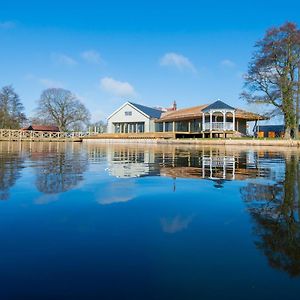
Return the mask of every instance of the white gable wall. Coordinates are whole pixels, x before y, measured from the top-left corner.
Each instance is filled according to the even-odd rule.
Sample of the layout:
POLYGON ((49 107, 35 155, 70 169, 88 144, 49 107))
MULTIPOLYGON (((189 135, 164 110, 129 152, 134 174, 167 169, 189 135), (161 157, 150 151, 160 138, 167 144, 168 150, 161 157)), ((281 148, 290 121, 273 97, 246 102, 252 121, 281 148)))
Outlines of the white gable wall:
POLYGON ((145 124, 145 132, 149 132, 154 130, 152 130, 153 125, 150 125, 154 122, 150 120, 151 119, 138 110, 133 106, 128 103, 122 107, 115 113, 111 115, 108 119, 108 133, 114 133, 114 128, 113 123, 121 123, 126 122, 124 123, 137 122, 144 122, 145 124), (125 115, 125 111, 126 112, 131 110, 132 114, 133 115, 129 116, 125 115))

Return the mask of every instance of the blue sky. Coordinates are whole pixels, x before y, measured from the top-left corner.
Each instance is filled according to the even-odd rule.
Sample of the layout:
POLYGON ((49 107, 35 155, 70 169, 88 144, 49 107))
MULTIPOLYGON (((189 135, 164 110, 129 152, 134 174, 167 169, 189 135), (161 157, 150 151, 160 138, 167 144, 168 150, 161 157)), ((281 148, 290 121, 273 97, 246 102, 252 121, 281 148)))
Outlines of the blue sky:
MULTIPOLYGON (((43 89, 50 87, 62 87, 73 91, 91 111, 93 121, 103 119, 125 101, 129 100, 152 106, 170 106, 175 99, 179 108, 207 103, 220 99, 233 106, 247 108, 246 104, 238 98, 244 84, 242 74, 246 72, 255 42, 262 37, 266 29, 272 26, 277 26, 288 20, 300 24, 300 2, 291 0, 288 5, 274 1, 164 1, 82 1, 77 3, 73 1, 0 1, 0 87, 11 83, 22 98, 28 116, 33 115, 37 100, 43 89)), ((247 107, 251 110, 260 111, 257 107, 247 107)))

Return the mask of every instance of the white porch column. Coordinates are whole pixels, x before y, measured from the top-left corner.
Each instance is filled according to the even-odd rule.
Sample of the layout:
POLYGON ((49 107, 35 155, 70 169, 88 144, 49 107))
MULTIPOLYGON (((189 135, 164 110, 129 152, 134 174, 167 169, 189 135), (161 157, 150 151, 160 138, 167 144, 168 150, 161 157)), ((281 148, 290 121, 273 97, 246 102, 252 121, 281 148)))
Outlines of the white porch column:
POLYGON ((188 131, 190 134, 191 130, 191 122, 189 120, 188 125, 188 131))
POLYGON ((173 121, 173 132, 175 132, 175 121, 173 121))
POLYGON ((212 131, 212 111, 210 111, 210 131, 212 131))
POLYGON ((206 130, 205 129, 205 113, 202 113, 202 131, 206 130))
POLYGON ((165 122, 163 122, 163 132, 165 132, 165 122))
POLYGON ((223 111, 223 131, 227 130, 226 129, 226 111, 223 111))
POLYGON ((231 112, 233 113, 233 131, 235 131, 235 111, 231 112))

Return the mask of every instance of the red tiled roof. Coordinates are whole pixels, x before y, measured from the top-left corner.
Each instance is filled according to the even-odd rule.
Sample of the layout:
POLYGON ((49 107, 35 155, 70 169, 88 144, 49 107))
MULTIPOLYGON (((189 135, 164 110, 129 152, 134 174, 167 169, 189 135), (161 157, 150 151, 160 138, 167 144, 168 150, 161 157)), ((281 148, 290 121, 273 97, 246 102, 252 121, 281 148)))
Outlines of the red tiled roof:
POLYGON ((56 126, 50 125, 31 125, 29 126, 21 129, 24 130, 30 130, 39 131, 43 131, 58 132, 59 130, 60 129, 56 126))

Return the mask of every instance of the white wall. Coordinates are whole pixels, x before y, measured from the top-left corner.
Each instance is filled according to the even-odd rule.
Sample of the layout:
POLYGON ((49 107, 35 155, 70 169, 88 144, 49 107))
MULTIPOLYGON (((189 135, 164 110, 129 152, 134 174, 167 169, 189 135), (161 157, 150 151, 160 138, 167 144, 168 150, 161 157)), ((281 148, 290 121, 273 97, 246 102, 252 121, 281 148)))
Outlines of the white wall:
POLYGON ((152 121, 148 120, 150 119, 137 110, 132 106, 129 104, 127 104, 123 107, 108 119, 108 133, 114 133, 114 130, 113 123, 134 122, 144 122, 145 124, 145 132, 150 132, 150 124, 152 121), (126 116, 125 113, 127 111, 131 111, 133 115, 129 116, 126 116))

